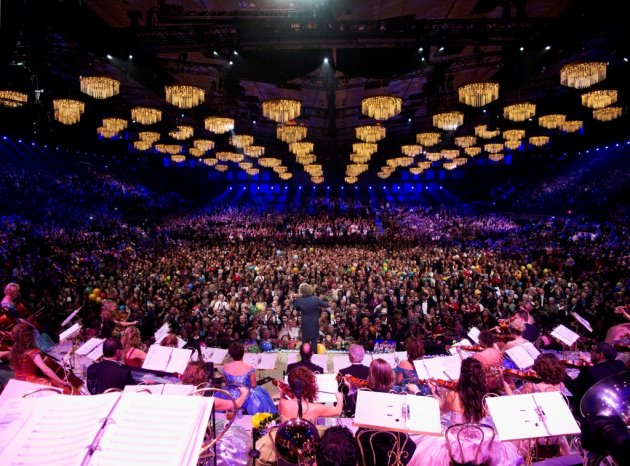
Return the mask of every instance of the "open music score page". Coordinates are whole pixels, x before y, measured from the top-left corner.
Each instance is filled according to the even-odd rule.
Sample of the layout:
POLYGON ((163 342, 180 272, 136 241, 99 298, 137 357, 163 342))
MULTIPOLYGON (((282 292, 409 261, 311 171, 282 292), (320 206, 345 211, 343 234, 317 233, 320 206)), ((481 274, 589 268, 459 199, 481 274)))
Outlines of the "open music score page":
POLYGON ((435 435, 442 435, 440 419, 439 401, 433 397, 419 396, 408 394, 399 394, 375 392, 367 390, 358 390, 357 395, 357 401, 354 422, 356 426, 379 430, 390 430, 409 433, 435 435), (409 416, 406 420, 403 415, 403 403, 407 403, 409 416))
POLYGON ((542 392, 529 394, 494 397, 487 398, 486 402, 501 441, 513 440, 530 439, 550 436, 580 434, 580 429, 561 393, 557 392, 542 392))
POLYGON ((252 365, 255 369, 260 370, 270 370, 275 369, 276 361, 277 357, 277 353, 245 353, 243 358, 243 362, 252 365))
MULTIPOLYGON (((2 444, 6 445, 0 452, 0 463, 4 466, 18 465, 79 466, 96 465, 103 466, 127 464, 139 465, 190 466, 196 465, 212 407, 203 397, 189 396, 171 396, 166 404, 163 397, 145 394, 127 393, 113 393, 101 395, 77 397, 56 394, 54 403, 42 398, 12 400, 11 410, 6 410, 1 416, 4 421, 7 411, 14 410, 27 412, 26 408, 34 403, 43 402, 31 410, 28 420, 12 432, 12 437, 2 444)), ((3 440, 8 430, 2 425, 3 440)))
POLYGON ((105 340, 99 338, 93 337, 86 342, 77 349, 76 353, 85 357, 93 361, 98 360, 103 354, 103 344, 105 340))
POLYGON ((516 364, 519 369, 526 369, 532 366, 540 353, 531 342, 526 342, 526 343, 512 347, 506 351, 511 360, 516 364))
POLYGON ((416 372, 421 380, 433 379, 450 380, 458 380, 460 375, 462 361, 459 355, 452 355, 450 356, 438 356, 430 358, 425 358, 413 361, 416 372))
POLYGON ((187 349, 166 347, 155 344, 150 346, 145 359, 141 368, 166 372, 183 374, 187 365, 191 358, 192 349, 187 349))
MULTIPOLYGON (((216 365, 222 365, 224 360, 227 355, 227 349, 225 349, 214 347, 209 347, 201 346, 200 348, 203 361, 206 362, 211 362, 216 365)), ((196 351, 192 355, 192 361, 198 361, 198 355, 196 351)))
POLYGON ((568 346, 572 345, 579 339, 579 335, 563 325, 560 325, 554 329, 550 334, 552 336, 562 343, 568 346))

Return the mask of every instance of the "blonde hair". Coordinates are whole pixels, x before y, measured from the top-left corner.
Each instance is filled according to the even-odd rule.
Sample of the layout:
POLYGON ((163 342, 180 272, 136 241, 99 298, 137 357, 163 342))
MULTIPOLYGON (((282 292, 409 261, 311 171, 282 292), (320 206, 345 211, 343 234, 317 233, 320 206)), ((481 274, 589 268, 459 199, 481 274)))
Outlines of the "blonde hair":
POLYGON ((310 296, 313 294, 311 285, 307 283, 301 283, 299 286, 298 291, 299 295, 303 297, 310 296))

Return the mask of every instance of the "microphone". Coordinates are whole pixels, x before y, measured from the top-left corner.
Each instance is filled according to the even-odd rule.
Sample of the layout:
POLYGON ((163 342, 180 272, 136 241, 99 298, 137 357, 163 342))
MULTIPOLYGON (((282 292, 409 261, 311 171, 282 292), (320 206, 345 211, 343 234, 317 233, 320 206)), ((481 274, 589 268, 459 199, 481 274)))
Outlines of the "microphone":
POLYGON ((293 391, 298 407, 298 418, 302 418, 303 412, 302 402, 301 397, 302 388, 303 388, 301 380, 295 380, 293 386, 293 391))

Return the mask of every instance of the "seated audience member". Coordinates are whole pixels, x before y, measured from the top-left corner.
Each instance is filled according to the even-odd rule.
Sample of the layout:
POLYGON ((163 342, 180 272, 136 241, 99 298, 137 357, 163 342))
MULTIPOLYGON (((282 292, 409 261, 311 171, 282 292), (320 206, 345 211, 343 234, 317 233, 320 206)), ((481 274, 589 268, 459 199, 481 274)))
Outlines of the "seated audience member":
POLYGON ((332 426, 325 430, 317 446, 316 453, 316 466, 356 466, 359 459, 359 451, 357 442, 351 430, 343 426, 332 426))
POLYGON ((581 417, 580 412, 580 402, 583 396, 589 388, 601 380, 611 375, 616 374, 625 370, 625 366, 623 362, 616 359, 618 353, 611 344, 605 342, 601 342, 591 348, 591 366, 584 366, 579 369, 579 373, 575 379, 571 379, 567 374, 564 378, 564 383, 568 390, 572 393, 571 402, 574 416, 581 417))
POLYGON ((87 369, 87 386, 88 390, 92 395, 101 394, 111 388, 115 388, 123 390, 125 386, 134 384, 130 368, 122 366, 119 361, 118 353, 120 348, 120 343, 118 339, 111 337, 103 341, 103 355, 101 361, 90 365, 87 369))
POLYGON ((313 351, 310 343, 306 342, 300 346, 300 361, 287 365, 287 374, 293 369, 297 367, 304 367, 316 373, 324 373, 324 369, 318 365, 311 362, 311 358, 313 354, 313 351))

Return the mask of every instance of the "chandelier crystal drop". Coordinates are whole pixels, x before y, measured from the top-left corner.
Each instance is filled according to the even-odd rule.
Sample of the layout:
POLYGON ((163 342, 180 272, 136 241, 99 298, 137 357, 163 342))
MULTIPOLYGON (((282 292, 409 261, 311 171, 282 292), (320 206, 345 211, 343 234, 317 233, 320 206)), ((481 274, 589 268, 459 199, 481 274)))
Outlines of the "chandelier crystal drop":
POLYGON ((183 109, 189 109, 199 105, 205 101, 205 93, 204 89, 198 87, 187 85, 171 85, 169 86, 165 86, 166 101, 171 104, 183 109))
POLYGON ((119 94, 120 92, 120 81, 104 76, 80 76, 80 91, 96 99, 106 99, 119 94))

